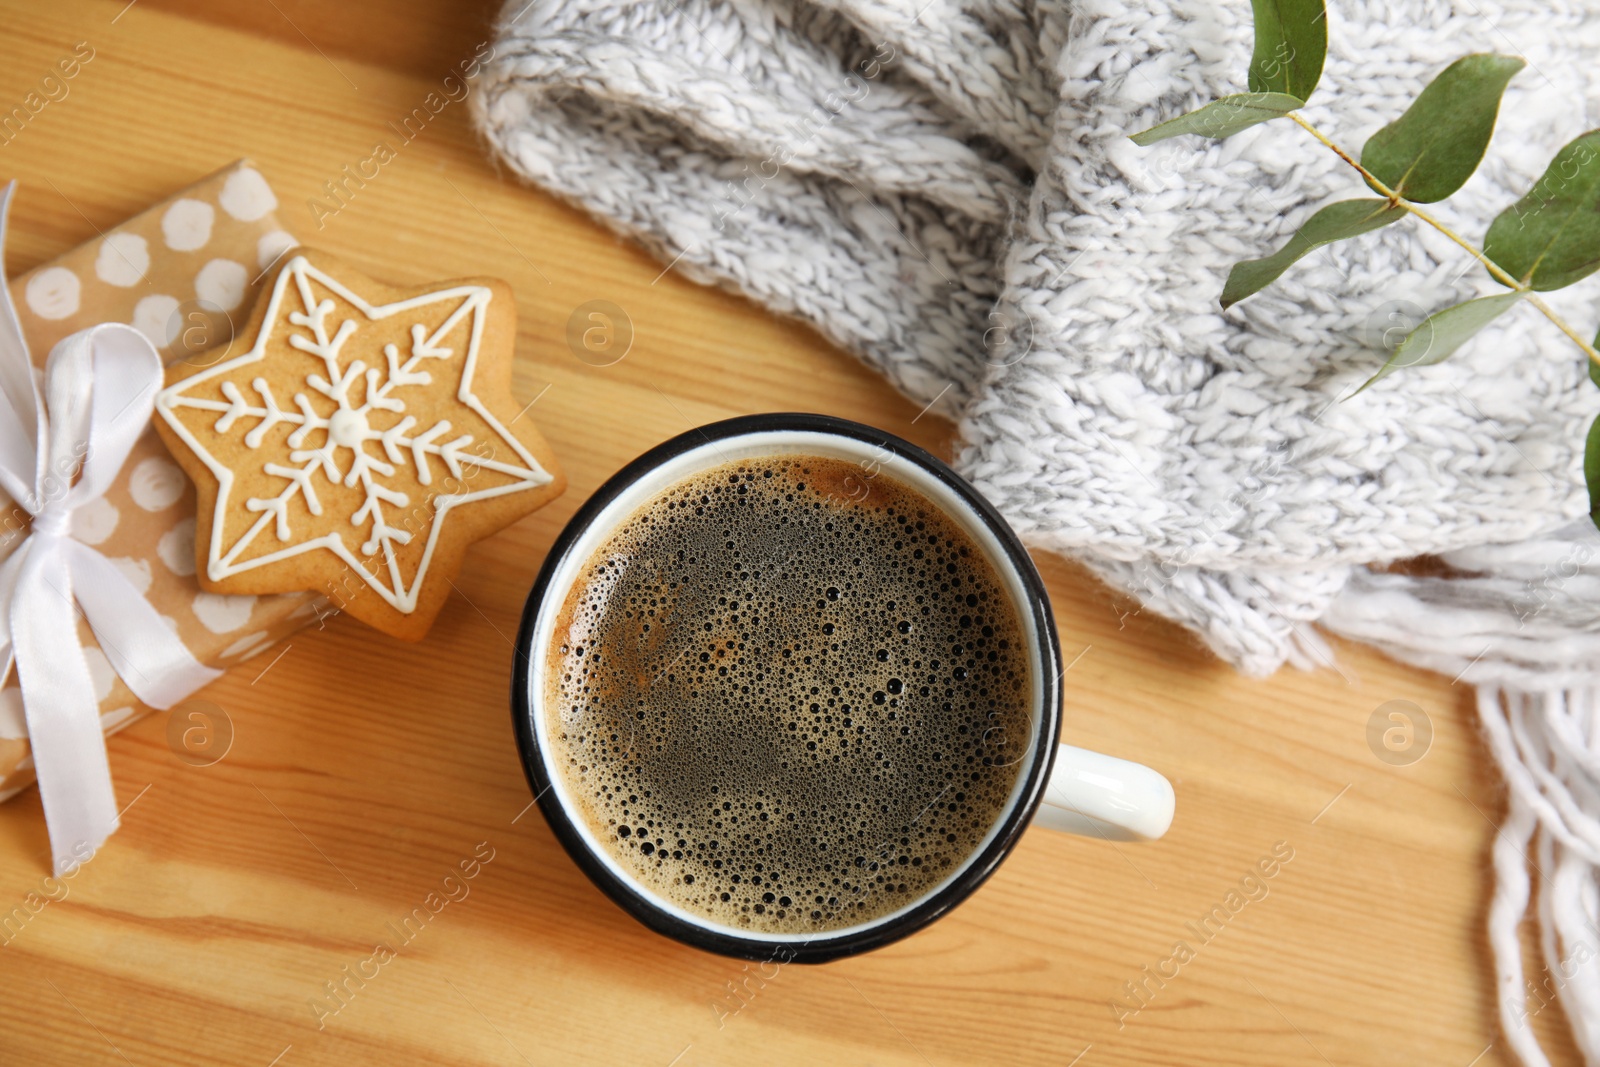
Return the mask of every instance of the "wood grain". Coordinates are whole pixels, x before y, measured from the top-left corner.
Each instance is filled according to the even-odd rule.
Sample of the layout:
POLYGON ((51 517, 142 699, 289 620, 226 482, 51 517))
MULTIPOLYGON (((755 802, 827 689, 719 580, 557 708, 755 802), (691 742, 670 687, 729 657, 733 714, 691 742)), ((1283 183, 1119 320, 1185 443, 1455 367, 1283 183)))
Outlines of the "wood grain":
MULTIPOLYGON (((12 271, 53 256, 240 155, 252 156, 273 182, 293 231, 397 285, 486 272, 515 285, 521 316, 516 388, 563 459, 572 487, 562 500, 478 548, 431 638, 412 649, 341 618, 237 669, 203 695, 232 717, 236 742, 221 763, 198 769, 175 758, 159 714, 118 735, 109 745, 125 826, 73 883, 0 951, 0 1062, 26 1064, 800 1064, 1505 1064, 1484 932, 1491 841, 1504 805, 1463 687, 1340 645, 1337 668, 1252 682, 1217 663, 1180 629, 1144 615, 1068 561, 1041 557, 1067 657, 1067 737, 1075 743, 1152 763, 1176 782, 1180 814, 1167 840, 1139 848, 1031 832, 1005 867, 954 915, 907 941, 854 961, 761 974, 648 934, 605 900, 566 859, 530 803, 508 722, 510 635, 543 552, 588 492, 638 451, 698 423, 738 413, 801 408, 868 421, 948 455, 953 431, 807 330, 682 279, 580 215, 496 173, 478 149, 463 106, 452 105, 320 230, 305 204, 487 37, 488 9, 433 0, 320 4, 305 0, 147 0, 36 5, 8 0, 0 52, 0 103, 9 108, 78 40, 92 41, 98 58, 0 154, 3 173, 24 183, 13 213, 12 271), (448 904, 322 1024, 309 1002, 355 967, 475 849, 493 850, 464 899, 448 904), (565 346, 567 317, 593 298, 622 306, 636 331, 632 351, 614 367, 589 367, 565 346), (1431 752, 1408 768, 1377 761, 1364 740, 1369 715, 1397 697, 1420 704, 1436 729, 1431 752), (1212 941, 1188 931, 1279 841, 1295 856, 1212 941), (1195 955, 1120 1027, 1110 1005, 1184 939, 1195 955)), ((0 806, 0 911, 41 887, 48 847, 36 792, 0 806)), ((1533 1020, 1559 1063, 1577 1062, 1554 1006, 1533 1020)))

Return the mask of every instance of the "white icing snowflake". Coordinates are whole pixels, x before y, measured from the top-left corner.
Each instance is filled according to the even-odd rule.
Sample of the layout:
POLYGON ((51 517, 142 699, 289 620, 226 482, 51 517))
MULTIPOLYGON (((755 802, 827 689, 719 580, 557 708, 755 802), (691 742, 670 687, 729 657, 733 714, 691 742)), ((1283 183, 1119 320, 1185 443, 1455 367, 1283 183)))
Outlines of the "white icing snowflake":
POLYGON ((156 410, 217 477, 219 487, 209 543, 208 576, 215 581, 322 547, 332 551, 400 612, 412 611, 448 511, 467 502, 549 484, 551 477, 471 391, 491 290, 480 286, 455 286, 376 307, 301 256, 293 259, 279 272, 257 341, 249 351, 176 383, 159 394, 156 410), (235 497, 235 474, 215 453, 235 449, 234 441, 262 454, 261 471, 284 484, 276 495, 235 497), (292 393, 278 396, 260 366, 272 344, 283 342, 306 357, 306 368, 294 370, 292 393), (329 496, 345 496, 347 490, 360 494, 349 518, 351 544, 341 530, 310 537, 305 515, 322 516, 329 496), (456 382, 453 407, 464 427, 438 417, 425 426, 408 409, 425 390, 438 395, 440 384, 456 382), (435 327, 422 320, 410 324, 408 345, 362 343, 362 324, 401 315, 428 321, 444 314, 435 327), (421 554, 403 551, 419 532, 390 511, 423 505, 426 542, 421 554), (467 345, 448 346, 446 340, 464 330, 467 345), (341 300, 355 316, 340 311, 341 300))

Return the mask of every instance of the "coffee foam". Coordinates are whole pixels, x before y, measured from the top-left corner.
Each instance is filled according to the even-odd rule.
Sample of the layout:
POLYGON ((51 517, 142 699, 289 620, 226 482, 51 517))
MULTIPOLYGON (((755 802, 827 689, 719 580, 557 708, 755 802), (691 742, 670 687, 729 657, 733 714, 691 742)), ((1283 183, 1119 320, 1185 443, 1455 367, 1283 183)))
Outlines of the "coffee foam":
POLYGON ((979 845, 1004 809, 1031 741, 1029 660, 1015 606, 989 559, 957 523, 911 487, 840 460, 791 454, 728 464, 677 482, 633 513, 590 559, 562 605, 549 655, 548 725, 559 770, 595 836, 621 866, 658 895, 709 921, 761 933, 823 933, 875 919, 914 901, 948 877, 979 845))

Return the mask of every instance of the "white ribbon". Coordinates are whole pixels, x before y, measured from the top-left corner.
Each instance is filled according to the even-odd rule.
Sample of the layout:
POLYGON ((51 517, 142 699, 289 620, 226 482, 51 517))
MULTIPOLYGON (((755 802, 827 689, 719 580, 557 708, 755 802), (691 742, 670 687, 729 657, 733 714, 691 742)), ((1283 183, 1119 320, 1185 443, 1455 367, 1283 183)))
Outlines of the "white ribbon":
MULTIPOLYGON (((113 668, 140 700, 160 710, 170 707, 221 673, 200 664, 142 594, 109 559, 71 536, 73 511, 101 497, 114 480, 151 417, 164 372, 158 352, 140 332, 122 323, 104 323, 78 332, 58 343, 48 357, 42 395, 18 317, 0 269, 0 487, 32 516, 31 532, 0 568, 0 680, 15 666, 22 693, 29 738, 57 875, 82 860, 81 849, 97 849, 120 824, 93 682, 77 631, 78 606, 113 668)), ((0 196, 0 250, 15 185, 12 181, 0 196)))

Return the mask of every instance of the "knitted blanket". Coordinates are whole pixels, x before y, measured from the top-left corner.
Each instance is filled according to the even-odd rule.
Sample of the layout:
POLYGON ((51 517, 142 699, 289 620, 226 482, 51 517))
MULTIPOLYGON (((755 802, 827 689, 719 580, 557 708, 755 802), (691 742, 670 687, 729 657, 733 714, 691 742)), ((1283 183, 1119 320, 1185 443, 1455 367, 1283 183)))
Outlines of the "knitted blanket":
MULTIPOLYGON (((1216 300, 1230 265, 1274 251, 1317 206, 1362 192, 1350 168, 1287 122, 1258 126, 1219 143, 1184 137, 1142 150, 1127 135, 1242 88, 1252 35, 1248 0, 808 0, 511 0, 473 108, 494 152, 522 177, 582 206, 696 280, 730 288, 806 322, 880 371, 905 394, 959 419, 962 444, 955 463, 1033 545, 1073 555, 1151 609, 1183 622, 1222 657, 1251 674, 1333 661, 1315 625, 1478 685, 1485 730, 1512 794, 1491 922, 1508 1040, 1529 1064, 1545 1061, 1525 1024, 1516 929, 1531 892, 1524 852, 1550 850, 1540 908, 1553 965, 1593 928, 1600 846, 1600 764, 1586 739, 1600 735, 1600 554, 1581 481, 1582 438, 1600 403, 1576 349, 1528 308, 1499 320, 1447 363, 1397 374, 1351 398, 1387 357, 1386 340, 1430 311, 1500 289, 1459 249, 1432 229, 1407 223, 1318 251, 1268 289, 1224 314, 1216 300), (1427 553, 1441 562, 1420 575, 1391 572, 1389 564, 1427 553)), ((1560 145, 1600 122, 1600 13, 1586 0, 1333 0, 1326 74, 1306 118, 1352 147, 1392 120, 1447 63, 1471 51, 1515 52, 1525 57, 1483 167, 1441 212, 1472 236, 1531 186, 1560 145)), ((1561 990, 1585 1054, 1600 1059, 1599 979, 1561 990)), ((1549 294, 1568 321, 1593 324, 1594 288, 1549 294)))

